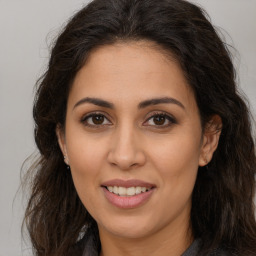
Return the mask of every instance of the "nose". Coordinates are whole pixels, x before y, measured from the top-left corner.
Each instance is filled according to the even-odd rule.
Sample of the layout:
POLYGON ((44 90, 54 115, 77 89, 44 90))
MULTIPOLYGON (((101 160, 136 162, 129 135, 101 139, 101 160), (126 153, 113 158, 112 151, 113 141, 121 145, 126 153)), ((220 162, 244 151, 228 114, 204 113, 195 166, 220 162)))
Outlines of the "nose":
POLYGON ((114 132, 111 142, 110 149, 108 153, 108 157, 107 158, 109 163, 118 167, 123 170, 128 170, 137 166, 143 166, 146 161, 146 156, 143 150, 143 144, 141 139, 139 135, 132 129, 127 126, 123 126, 125 127, 121 127, 114 132))

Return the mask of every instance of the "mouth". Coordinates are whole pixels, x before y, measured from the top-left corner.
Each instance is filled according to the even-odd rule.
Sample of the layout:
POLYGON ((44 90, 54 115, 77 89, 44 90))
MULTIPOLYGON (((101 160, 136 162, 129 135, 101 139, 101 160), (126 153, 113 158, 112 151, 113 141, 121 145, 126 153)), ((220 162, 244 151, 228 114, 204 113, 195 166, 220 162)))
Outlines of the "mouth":
POLYGON ((108 191, 114 194, 122 197, 126 197, 138 195, 142 193, 148 192, 149 190, 153 189, 153 187, 151 188, 137 186, 135 187, 128 187, 128 188, 120 186, 104 186, 108 191))
POLYGON ((107 200, 113 205, 120 208, 135 208, 140 206, 147 202, 152 195, 155 190, 156 186, 156 185, 146 182, 138 180, 126 180, 114 179, 116 180, 111 180, 104 183, 100 186, 103 188, 104 194, 107 200))

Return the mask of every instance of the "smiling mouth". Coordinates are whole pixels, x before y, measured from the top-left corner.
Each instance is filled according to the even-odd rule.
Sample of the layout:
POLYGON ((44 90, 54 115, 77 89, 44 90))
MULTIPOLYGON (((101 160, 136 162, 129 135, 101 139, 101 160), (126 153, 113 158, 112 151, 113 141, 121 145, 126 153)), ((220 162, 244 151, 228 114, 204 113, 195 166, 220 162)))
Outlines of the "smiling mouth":
POLYGON ((115 186, 104 186, 108 191, 114 194, 122 197, 126 197, 138 195, 149 191, 154 188, 152 187, 150 188, 137 186, 135 187, 129 187, 115 186))
POLYGON ((106 199, 110 203, 116 207, 123 209, 130 209, 139 207, 145 204, 152 196, 156 188, 156 185, 148 182, 136 179, 125 180, 121 179, 114 179, 105 182, 101 184, 106 199))

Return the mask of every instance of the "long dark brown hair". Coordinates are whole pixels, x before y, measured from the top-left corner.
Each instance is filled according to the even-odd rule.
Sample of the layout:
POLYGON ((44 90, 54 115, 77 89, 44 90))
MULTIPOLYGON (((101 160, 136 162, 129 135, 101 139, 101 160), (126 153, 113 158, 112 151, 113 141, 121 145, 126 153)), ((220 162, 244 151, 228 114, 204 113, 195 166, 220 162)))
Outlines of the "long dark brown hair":
MULTIPOLYGON (((81 235, 85 240, 93 237, 98 248, 100 247, 96 224, 81 202, 75 189, 70 172, 64 163, 62 154, 58 145, 55 130, 58 124, 64 127, 68 94, 74 78, 79 70, 83 66, 92 50, 100 46, 113 44, 117 42, 147 40, 155 43, 167 53, 171 54, 180 64, 186 78, 194 93, 200 113, 203 127, 215 113, 221 117, 223 125, 218 147, 209 165, 205 168, 199 167, 197 179, 193 193, 191 219, 194 238, 200 238, 202 247, 199 254, 203 256, 219 247, 233 255, 251 256, 256 253, 256 228, 253 199, 255 192, 255 184, 256 164, 255 147, 250 120, 250 114, 246 103, 239 94, 235 80, 235 72, 227 45, 222 41, 209 21, 207 14, 200 8, 186 1, 176 0, 94 0, 77 13, 68 23, 58 37, 53 47, 47 70, 38 83, 33 112, 35 123, 34 137, 41 156, 32 166, 29 171, 31 192, 24 220, 29 232, 35 255, 68 255, 76 248, 81 235)), ((76 255, 82 254, 77 248, 76 255)))

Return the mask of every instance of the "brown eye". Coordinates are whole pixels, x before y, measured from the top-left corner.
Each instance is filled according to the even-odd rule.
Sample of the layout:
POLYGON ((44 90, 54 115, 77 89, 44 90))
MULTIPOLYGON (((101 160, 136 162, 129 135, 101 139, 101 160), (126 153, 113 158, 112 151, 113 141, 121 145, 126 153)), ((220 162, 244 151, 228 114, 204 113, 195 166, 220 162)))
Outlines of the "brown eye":
POLYGON ((93 126, 95 127, 103 125, 108 125, 112 123, 104 116, 106 115, 98 114, 94 113, 96 114, 91 114, 84 117, 81 121, 84 125, 89 126, 93 126))
POLYGON ((149 118, 147 120, 145 124, 148 126, 156 127, 161 128, 165 128, 172 125, 177 123, 176 119, 170 115, 163 113, 155 113, 149 118))
POLYGON ((98 125, 103 124, 104 120, 104 116, 102 115, 94 115, 93 117, 92 115, 92 120, 93 124, 94 124, 98 125))
POLYGON ((166 120, 166 117, 163 115, 160 115, 153 117, 153 122, 157 125, 164 125, 166 120))

